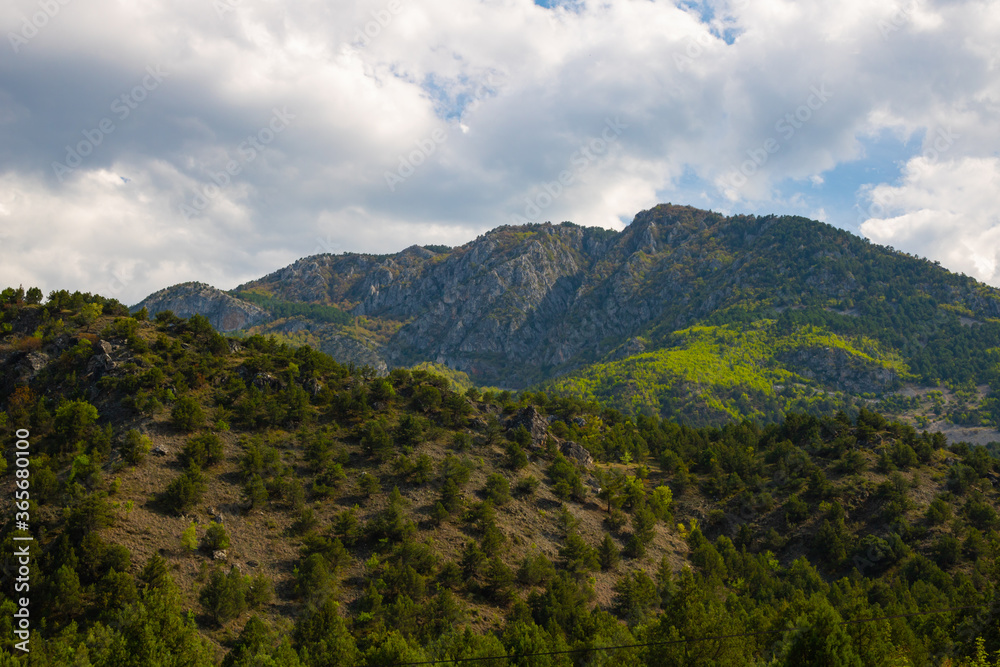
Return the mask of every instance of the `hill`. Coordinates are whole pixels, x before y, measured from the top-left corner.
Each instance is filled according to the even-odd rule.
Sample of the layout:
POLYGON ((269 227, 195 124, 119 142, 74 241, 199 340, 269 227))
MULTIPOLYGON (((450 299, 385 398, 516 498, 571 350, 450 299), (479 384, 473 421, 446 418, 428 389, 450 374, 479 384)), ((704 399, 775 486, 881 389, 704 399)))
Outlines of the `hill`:
MULTIPOLYGON (((998 383, 1000 336, 1000 291, 931 263, 878 245, 820 222, 789 216, 731 216, 666 204, 641 212, 622 233, 567 223, 501 227, 457 248, 414 246, 394 255, 332 254, 312 256, 232 291, 266 307, 266 302, 329 309, 351 320, 323 321, 306 312, 277 315, 245 332, 277 334, 291 344, 305 344, 385 374, 390 367, 435 362, 467 374, 474 383, 515 389, 540 388, 600 400, 629 413, 654 414, 690 424, 719 424, 748 417, 770 423, 790 409, 822 414, 839 408, 854 416, 860 408, 878 408, 921 427, 947 431, 956 425, 984 431, 974 437, 996 441, 1000 407, 990 389, 998 383)), ((179 314, 202 312, 190 301, 179 314)))
MULTIPOLYGON (((14 497, 20 450, 31 452, 25 531, 10 512, 2 530, 5 565, 12 572, 17 537, 31 537, 30 592, 31 664, 50 665, 385 665, 495 657, 491 664, 780 664, 973 664, 978 637, 987 651, 999 650, 996 557, 1000 546, 997 460, 990 449, 955 443, 859 408, 858 416, 789 414, 776 424, 693 428, 649 415, 630 417, 603 405, 537 392, 456 392, 436 373, 395 368, 382 378, 369 368, 342 365, 324 354, 261 336, 226 338, 202 316, 132 318, 120 303, 93 295, 55 291, 43 305, 14 289, 2 292, 0 422, 5 497, 14 497)), ((5 651, 13 651, 15 600, 6 588, 0 601, 5 651)))

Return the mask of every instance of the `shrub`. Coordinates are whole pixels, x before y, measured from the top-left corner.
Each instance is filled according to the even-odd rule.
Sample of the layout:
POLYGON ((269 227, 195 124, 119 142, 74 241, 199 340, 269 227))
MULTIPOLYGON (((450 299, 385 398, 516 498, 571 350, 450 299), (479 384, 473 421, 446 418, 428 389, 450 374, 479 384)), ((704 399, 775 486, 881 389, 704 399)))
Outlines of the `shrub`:
POLYGON ((791 523, 799 523, 808 518, 810 512, 808 503, 800 499, 797 495, 793 494, 788 499, 785 506, 785 512, 787 520, 791 523))
POLYGON ((416 407, 424 412, 437 409, 441 405, 442 397, 440 390, 436 387, 429 385, 422 385, 414 391, 413 398, 413 402, 416 407))
POLYGON ((274 594, 274 590, 272 582, 267 576, 262 573, 257 573, 247 585, 246 596, 247 603, 251 608, 256 609, 268 604, 273 600, 274 594))
POLYGON ((298 517, 293 523, 290 528, 293 534, 300 535, 306 534, 315 529, 320 524, 315 515, 314 508, 303 508, 300 512, 298 517))
POLYGON ((441 495, 440 502, 447 512, 454 513, 458 511, 462 504, 462 496, 458 484, 451 478, 446 479, 441 488, 441 495))
POLYGON ((473 442, 471 435, 463 432, 456 432, 453 436, 451 444, 451 448, 459 452, 466 452, 471 449, 473 442))
POLYGON ((606 533, 598 549, 598 557, 602 571, 607 571, 614 570, 620 561, 620 551, 614 541, 610 534, 606 533))
POLYGON ((939 525, 948 521, 952 515, 951 507, 942 497, 938 496, 929 505, 925 515, 927 521, 932 525, 939 525))
POLYGON ((372 382, 370 390, 373 401, 374 400, 381 403, 389 401, 395 396, 395 391, 391 383, 386 378, 380 378, 372 382))
POLYGON ((614 586, 615 595, 613 606, 614 613, 624 620, 632 627, 644 621, 652 608, 659 600, 656 584, 645 572, 639 570, 621 577, 614 586))
POLYGON ((268 501, 268 493, 265 485, 262 479, 259 475, 255 474, 246 483, 244 489, 244 496, 252 509, 256 509, 261 507, 268 501))
POLYGON ((182 450, 180 458, 182 464, 187 465, 193 463, 201 468, 207 468, 223 461, 223 444, 221 439, 216 433, 202 433, 189 439, 182 450))
POLYGON ((74 445, 76 441, 83 438, 89 431, 91 427, 97 420, 99 415, 97 409, 85 400, 64 402, 55 412, 55 430, 62 440, 64 452, 74 445))
POLYGON ((227 549, 230 543, 229 537, 223 525, 212 521, 201 541, 201 548, 209 552, 227 549))
POLYGON ((573 573, 580 574, 599 569, 600 564, 596 550, 589 546, 575 530, 567 536, 565 544, 559 551, 560 558, 564 561, 566 569, 573 573))
POLYGON ((949 488, 960 495, 964 494, 978 479, 976 471, 970 466, 961 463, 952 466, 948 469, 947 484, 949 488))
POLYGON ((197 400, 190 396, 184 396, 177 400, 174 405, 171 412, 171 418, 174 425, 179 429, 183 431, 190 432, 202 427, 205 422, 205 414, 197 400))
POLYGON ((430 481, 433 473, 433 460, 426 454, 421 454, 417 459, 412 474, 412 479, 417 484, 423 485, 430 481))
POLYGON ((855 449, 847 451, 837 466, 842 472, 850 474, 857 474, 863 472, 867 466, 867 461, 864 455, 859 451, 855 449))
POLYGON ((520 470, 528 465, 528 458, 522 446, 516 442, 508 442, 505 449, 504 465, 511 470, 520 470))
POLYGON ((505 606, 511 603, 514 597, 512 589, 514 581, 514 573, 498 558, 492 558, 488 563, 484 577, 484 584, 483 589, 487 596, 496 603, 505 606))
POLYGON ((977 528, 983 531, 987 531, 996 527, 998 522, 998 514, 983 495, 977 492, 966 503, 963 510, 970 523, 977 528))
POLYGON ((446 521, 447 521, 450 516, 449 512, 441 501, 437 501, 432 508, 430 515, 431 520, 434 525, 440 525, 446 521))
POLYGON ((660 520, 668 523, 671 515, 672 493, 669 487, 665 486, 658 486, 653 491, 649 499, 649 505, 655 516, 660 520))
POLYGON ((955 564, 959 558, 961 547, 959 540, 952 535, 946 534, 942 534, 933 546, 934 561, 942 568, 948 568, 955 564))
POLYGON ((211 574, 208 582, 199 594, 199 600, 206 612, 220 625, 238 616, 247 609, 246 595, 248 584, 245 579, 234 566, 227 575, 219 569, 215 569, 211 574))
POLYGON ((381 486, 377 477, 373 474, 368 472, 363 472, 359 478, 359 491, 364 497, 369 498, 381 491, 381 486))
POLYGON ((311 607, 321 606, 326 599, 333 593, 336 582, 330 571, 324 558, 319 554, 312 554, 305 558, 295 572, 295 591, 298 597, 311 607))
POLYGON ((540 482, 533 476, 530 475, 519 480, 515 486, 514 490, 514 494, 520 497, 531 497, 536 492, 540 482))
POLYGON ((187 470, 169 485, 163 495, 163 500, 167 507, 176 512, 181 513, 191 509, 200 501, 207 487, 205 476, 197 466, 191 464, 187 470))
POLYGON ((498 473, 494 473, 489 475, 486 481, 484 492, 487 499, 495 505, 503 505, 511 500, 509 482, 503 476, 498 473))
POLYGON ((151 442, 149 438, 135 429, 131 429, 126 433, 121 446, 121 453, 124 459, 129 463, 133 465, 139 465, 145 458, 151 448, 151 442))
POLYGON ((380 423, 372 421, 368 423, 364 428, 361 440, 362 449, 369 455, 375 457, 381 461, 388 460, 393 451, 393 447, 392 440, 385 428, 380 423))
POLYGON ((546 585, 556 577, 556 571, 555 567, 552 563, 544 554, 537 552, 527 556, 523 559, 517 572, 517 580, 521 583, 528 586, 542 586, 546 585))
POLYGON ((197 534, 197 525, 193 520, 183 532, 181 538, 182 547, 186 550, 192 552, 196 550, 198 545, 197 534))
POLYGON ((395 430, 395 438, 400 444, 408 446, 416 446, 422 441, 423 435, 423 428, 419 420, 412 415, 407 414, 403 416, 395 430))
POLYGON ((547 471, 554 484, 553 491, 560 499, 567 500, 571 498, 581 502, 586 498, 586 492, 578 470, 565 456, 559 452, 547 471))

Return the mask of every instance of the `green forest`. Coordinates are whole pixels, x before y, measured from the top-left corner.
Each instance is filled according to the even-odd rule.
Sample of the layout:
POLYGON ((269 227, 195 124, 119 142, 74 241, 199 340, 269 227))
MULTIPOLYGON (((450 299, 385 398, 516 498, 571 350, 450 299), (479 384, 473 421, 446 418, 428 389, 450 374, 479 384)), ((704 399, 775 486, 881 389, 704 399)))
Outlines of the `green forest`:
MULTIPOLYGON (((724 216, 685 207, 660 206, 651 211, 650 221, 685 240, 676 247, 658 246, 655 254, 638 253, 643 260, 628 278, 640 296, 677 282, 691 289, 686 298, 665 304, 662 316, 644 326, 631 341, 642 346, 639 354, 620 344, 602 358, 593 358, 560 376, 536 382, 536 387, 598 401, 628 413, 651 413, 696 426, 736 420, 777 421, 789 410, 821 415, 843 409, 851 415, 907 385, 951 391, 964 397, 935 416, 959 425, 1000 426, 1000 404, 989 394, 1000 385, 1000 298, 994 289, 921 258, 894 251, 825 224, 792 216, 724 216)), ((897 399, 880 405, 891 414, 908 412, 897 399)))
POLYGON ((236 297, 252 303, 270 312, 273 318, 278 319, 300 316, 305 317, 318 322, 341 325, 349 325, 354 320, 349 314, 334 306, 282 300, 258 291, 246 290, 232 293, 236 297))
MULTIPOLYGON (((599 391, 506 391, 459 388, 432 370, 395 368, 382 378, 369 368, 341 364, 323 353, 260 336, 225 338, 200 316, 134 313, 113 299, 78 292, 8 289, 0 294, 0 462, 5 498, 16 497, 16 431, 30 431, 29 530, 18 529, 11 509, 0 532, 6 584, 0 594, 0 664, 181 666, 597 665, 1000 665, 1000 465, 993 448, 970 446, 886 417, 862 404, 807 410, 786 401, 751 420, 715 405, 730 417, 723 425, 700 425, 610 403, 599 391), (17 597, 10 583, 19 537, 32 537, 30 653, 15 649, 17 597)), ((759 388, 785 377, 767 364, 785 339, 842 350, 865 367, 928 378, 945 352, 946 321, 921 351, 802 311, 750 328, 721 321, 679 332, 666 352, 655 352, 651 372, 699 383, 759 388)), ((954 330, 955 382, 984 349, 963 343, 964 326, 954 330)), ((992 380, 986 368, 965 380, 992 380)))

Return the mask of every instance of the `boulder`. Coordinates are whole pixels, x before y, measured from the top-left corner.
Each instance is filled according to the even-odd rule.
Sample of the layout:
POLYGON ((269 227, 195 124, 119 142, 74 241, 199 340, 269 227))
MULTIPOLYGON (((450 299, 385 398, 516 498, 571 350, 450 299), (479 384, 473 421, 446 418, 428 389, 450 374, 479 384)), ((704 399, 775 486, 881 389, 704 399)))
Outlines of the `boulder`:
POLYGON ((520 410, 514 415, 508 419, 505 425, 506 429, 510 432, 515 430, 522 426, 526 428, 531 436, 531 448, 536 449, 544 448, 548 435, 548 420, 533 406, 528 406, 520 410))
POLYGON ((91 373, 97 372, 102 374, 114 370, 117 366, 117 364, 107 353, 99 352, 90 358, 87 368, 88 374, 91 373))
POLYGON ((564 441, 560 447, 560 451, 568 458, 585 467, 589 467, 593 465, 594 461, 590 453, 581 445, 572 441, 564 441))
POLYGON ((273 389, 280 388, 281 382, 277 377, 270 373, 262 372, 256 375, 252 381, 253 385, 260 389, 273 389))

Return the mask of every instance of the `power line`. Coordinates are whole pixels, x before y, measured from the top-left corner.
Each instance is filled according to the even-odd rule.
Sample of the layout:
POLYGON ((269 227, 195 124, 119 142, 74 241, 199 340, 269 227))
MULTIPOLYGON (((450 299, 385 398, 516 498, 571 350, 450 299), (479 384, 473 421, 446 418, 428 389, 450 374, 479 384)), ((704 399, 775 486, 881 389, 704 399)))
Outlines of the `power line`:
MULTIPOLYGON (((602 646, 512 655, 464 658, 440 659, 410 662, 392 663, 388 667, 405 667, 446 663, 458 663, 503 660, 514 660, 528 657, 562 655, 595 651, 608 651, 624 649, 662 646, 746 637, 781 633, 806 629, 800 626, 766 631, 758 631, 725 635, 714 635, 688 639, 680 639, 624 645, 602 646)), ((880 617, 839 621, 837 625, 848 625, 951 612, 970 609, 984 608, 988 605, 969 605, 965 606, 945 608, 905 614, 898 614, 880 617)))

